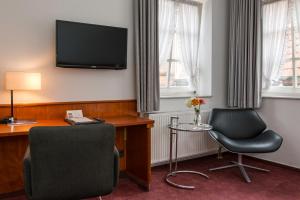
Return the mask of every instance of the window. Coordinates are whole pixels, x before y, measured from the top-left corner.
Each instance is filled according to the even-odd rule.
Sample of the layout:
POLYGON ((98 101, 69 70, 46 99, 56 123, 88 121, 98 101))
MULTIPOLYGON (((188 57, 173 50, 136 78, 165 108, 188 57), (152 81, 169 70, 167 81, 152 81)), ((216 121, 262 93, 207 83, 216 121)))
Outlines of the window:
MULTIPOLYGON (((267 28, 264 27, 264 40, 269 39, 269 37, 277 31, 278 34, 278 27, 282 27, 279 24, 278 19, 282 19, 283 15, 287 16, 283 26, 284 28, 283 46, 281 54, 277 54, 274 58, 270 57, 270 59, 276 59, 279 55, 279 67, 277 71, 273 66, 272 71, 277 74, 272 76, 270 79, 269 87, 264 88, 264 96, 285 97, 299 97, 300 91, 300 35, 299 26, 298 15, 296 7, 298 6, 295 0, 287 0, 283 1, 271 1, 271 3, 267 3, 263 6, 272 6, 269 4, 278 4, 278 8, 273 10, 274 11, 273 16, 266 16, 265 12, 263 16, 265 18, 277 17, 277 23, 275 18, 271 23, 275 24, 274 27, 273 32, 266 32, 266 29, 270 30, 269 27, 267 28), (285 8, 283 5, 284 1, 286 3, 286 12, 282 12, 285 8), (281 13, 276 16, 276 11, 281 13), (280 6, 279 4, 283 4, 280 6)), ((269 44, 273 46, 266 46, 266 51, 279 51, 281 48, 274 48, 274 44, 269 44)), ((279 37, 273 35, 273 42, 276 43, 279 37)), ((265 64, 263 67, 266 68, 265 64)))
POLYGON ((181 94, 185 92, 188 93, 188 92, 192 92, 192 88, 190 79, 185 70, 184 66, 182 62, 181 51, 180 41, 177 33, 175 32, 171 47, 170 54, 169 58, 164 63, 160 65, 160 87, 164 94, 177 95, 175 94, 181 93, 181 94))
POLYGON ((171 48, 168 59, 163 63, 160 66, 160 86, 163 90, 164 88, 169 89, 176 88, 179 90, 191 90, 191 85, 190 80, 185 70, 184 66, 182 62, 181 51, 180 41, 177 33, 175 31, 174 36, 172 42, 171 48))
POLYGON ((299 30, 297 24, 296 10, 295 7, 294 0, 290 0, 288 10, 288 22, 286 30, 284 49, 283 55, 280 68, 279 71, 279 77, 278 81, 273 81, 272 86, 274 87, 278 87, 299 88, 300 86, 300 43, 299 30))
MULTIPOLYGON (((199 0, 195 1, 191 0, 176 0, 178 1, 170 0, 164 0, 164 3, 169 2, 168 9, 161 8, 162 12, 169 12, 173 9, 174 12, 168 15, 171 21, 169 23, 163 22, 159 22, 168 24, 169 26, 160 25, 160 33, 164 32, 169 34, 169 39, 170 47, 168 48, 168 52, 164 53, 167 55, 160 62, 160 80, 161 96, 169 96, 173 97, 180 96, 189 96, 193 93, 195 89, 193 88, 191 78, 183 61, 182 43, 180 34, 182 34, 182 27, 180 27, 180 12, 182 11, 180 6, 187 6, 183 9, 189 10, 188 9, 196 10, 191 16, 190 12, 186 17, 190 18, 191 17, 199 19, 198 21, 200 22, 202 5, 199 0)), ((189 37, 198 37, 199 33, 193 32, 194 28, 191 28, 190 32, 185 30, 185 34, 189 34, 188 38, 189 37)), ((167 17, 161 17, 160 21, 161 20, 166 20, 167 17)), ((162 3, 161 7, 165 6, 167 5, 162 3)), ((162 36, 163 39, 167 40, 165 36, 162 36)), ((196 30, 200 31, 200 27, 196 30)))

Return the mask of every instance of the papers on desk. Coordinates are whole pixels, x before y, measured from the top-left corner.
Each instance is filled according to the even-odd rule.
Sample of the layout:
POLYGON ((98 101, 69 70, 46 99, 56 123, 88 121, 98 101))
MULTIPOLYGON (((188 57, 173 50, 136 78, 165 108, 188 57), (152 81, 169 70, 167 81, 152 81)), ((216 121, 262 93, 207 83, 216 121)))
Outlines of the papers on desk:
POLYGON ((83 114, 82 110, 68 110, 66 113, 66 117, 65 121, 66 121, 72 125, 89 124, 95 124, 102 123, 101 121, 93 119, 88 118, 83 116, 83 114))
POLYGON ((65 121, 72 125, 76 125, 89 124, 98 124, 103 122, 96 120, 85 117, 80 117, 82 118, 73 118, 65 119, 65 121))
POLYGON ((96 121, 91 119, 90 119, 86 117, 82 117, 78 118, 72 118, 68 119, 71 120, 75 123, 88 123, 96 121))
POLYGON ((79 118, 83 118, 83 114, 82 110, 67 110, 66 113, 66 119, 79 118))

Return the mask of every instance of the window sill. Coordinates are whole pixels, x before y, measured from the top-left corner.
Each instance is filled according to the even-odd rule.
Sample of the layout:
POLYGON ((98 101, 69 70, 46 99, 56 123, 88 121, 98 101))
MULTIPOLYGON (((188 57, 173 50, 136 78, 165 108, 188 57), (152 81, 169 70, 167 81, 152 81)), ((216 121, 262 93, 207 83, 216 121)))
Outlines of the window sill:
MULTIPOLYGON (((161 88, 160 91, 160 99, 184 99, 189 98, 195 96, 195 91, 191 90, 192 89, 182 88, 170 88, 172 89, 161 88)), ((196 95, 202 98, 210 98, 212 97, 211 92, 205 91, 203 91, 203 95, 196 95)))
POLYGON ((165 95, 161 95, 160 98, 161 99, 175 99, 188 98, 192 96, 190 95, 167 95, 169 96, 165 95))
POLYGON ((295 96, 281 95, 263 95, 262 98, 265 99, 297 99, 295 100, 300 99, 300 94, 299 96, 295 96))
MULTIPOLYGON (((161 94, 160 99, 176 99, 189 98, 193 96, 193 94, 189 95, 169 95, 171 96, 162 95, 161 94)), ((213 96, 202 96, 200 95, 201 98, 210 98, 213 96)))
POLYGON ((167 89, 165 88, 161 88, 160 91, 161 91, 160 93, 161 99, 178 98, 186 98, 190 97, 194 95, 194 91, 191 90, 186 88, 171 88, 167 89))
POLYGON ((262 96, 262 98, 266 98, 283 99, 300 99, 300 88, 284 88, 286 89, 280 88, 276 88, 267 91, 263 91, 262 96))

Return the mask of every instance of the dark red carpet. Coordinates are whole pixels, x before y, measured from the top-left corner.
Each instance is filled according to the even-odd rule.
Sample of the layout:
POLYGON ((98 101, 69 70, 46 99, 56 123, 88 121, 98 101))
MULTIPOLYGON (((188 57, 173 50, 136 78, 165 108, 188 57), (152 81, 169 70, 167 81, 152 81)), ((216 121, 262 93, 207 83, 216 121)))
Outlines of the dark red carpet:
MULTIPOLYGON (((259 172, 254 170, 248 169, 247 171, 253 183, 245 183, 237 168, 228 169, 215 172, 208 172, 207 169, 225 164, 236 157, 230 154, 225 154, 223 160, 218 160, 213 156, 183 162, 179 164, 179 169, 189 169, 201 171, 207 173, 210 177, 208 180, 196 175, 178 175, 175 179, 179 182, 196 186, 196 190, 185 190, 172 187, 166 184, 163 179, 168 169, 168 166, 155 167, 152 171, 152 187, 149 193, 142 190, 134 183, 127 179, 122 178, 117 188, 112 195, 102 197, 103 200, 123 200, 127 199, 132 200, 161 200, 165 199, 204 200, 285 200, 300 200, 300 172, 296 170, 278 166, 249 158, 244 159, 245 163, 247 163, 271 170, 270 173, 259 172)), ((13 198, 7 198, 11 200, 25 200, 25 196, 20 196, 13 198)))

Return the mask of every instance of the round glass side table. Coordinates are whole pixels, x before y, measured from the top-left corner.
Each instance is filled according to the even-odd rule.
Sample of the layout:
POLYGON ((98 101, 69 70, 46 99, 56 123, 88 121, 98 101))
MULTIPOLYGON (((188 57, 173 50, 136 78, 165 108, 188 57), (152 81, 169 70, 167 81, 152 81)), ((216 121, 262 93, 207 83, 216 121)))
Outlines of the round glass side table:
POLYGON ((166 175, 165 180, 169 185, 179 188, 184 189, 193 189, 196 187, 192 186, 179 184, 174 182, 170 180, 170 177, 174 177, 178 174, 186 173, 199 175, 204 177, 208 179, 209 177, 205 174, 197 171, 187 170, 177 170, 178 158, 177 159, 178 153, 178 133, 181 132, 190 132, 199 133, 211 130, 212 128, 213 127, 207 124, 203 124, 200 126, 196 126, 192 123, 178 123, 178 117, 176 123, 176 117, 171 117, 171 123, 168 127, 170 131, 170 146, 169 169, 169 173, 166 175), (175 159, 173 159, 173 137, 175 137, 175 159))

